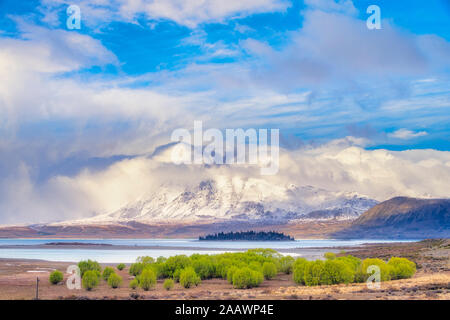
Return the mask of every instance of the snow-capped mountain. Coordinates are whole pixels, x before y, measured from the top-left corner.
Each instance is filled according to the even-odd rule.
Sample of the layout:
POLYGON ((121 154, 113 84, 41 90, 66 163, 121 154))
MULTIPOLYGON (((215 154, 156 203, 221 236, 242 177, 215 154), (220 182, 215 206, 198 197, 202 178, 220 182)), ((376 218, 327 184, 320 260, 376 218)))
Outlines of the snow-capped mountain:
POLYGON ((96 216, 88 219, 74 221, 70 223, 106 223, 135 221, 144 223, 155 222, 179 222, 212 220, 213 221, 259 221, 286 222, 296 219, 353 219, 377 204, 377 201, 349 192, 334 192, 309 186, 297 186, 293 184, 283 185, 274 185, 263 179, 252 178, 244 179, 236 177, 232 178, 221 176, 188 186, 163 184, 156 192, 145 196, 111 213, 96 216), (322 212, 321 216, 309 216, 315 212, 322 212))

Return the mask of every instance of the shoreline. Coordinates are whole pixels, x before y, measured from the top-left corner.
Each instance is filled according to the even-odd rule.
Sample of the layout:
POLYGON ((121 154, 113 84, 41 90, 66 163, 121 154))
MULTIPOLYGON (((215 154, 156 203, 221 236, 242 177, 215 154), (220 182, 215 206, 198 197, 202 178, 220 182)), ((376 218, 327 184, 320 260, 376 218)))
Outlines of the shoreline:
MULTIPOLYGON (((137 246, 94 244, 80 245, 73 245, 66 244, 62 245, 22 245, 0 246, 0 249, 31 250, 35 249, 38 250, 81 250, 101 250, 107 252, 117 251, 118 252, 154 250, 161 250, 161 256, 164 250, 165 253, 172 251, 185 251, 188 256, 194 252, 210 254, 219 254, 225 252, 244 252, 249 249, 233 248, 214 248, 194 247, 172 246, 137 246)), ((331 252, 337 254, 344 249, 348 253, 359 250, 370 249, 372 245, 376 246, 383 245, 383 243, 373 244, 369 244, 350 246, 322 247, 294 248, 274 249, 279 253, 285 255, 290 255, 296 258, 302 257, 310 260, 323 259, 325 252, 331 252)), ((65 260, 61 260, 26 258, 0 257, 1 262, 13 261, 26 263, 36 261, 46 263, 78 263, 81 259, 65 260)), ((101 264, 121 263, 130 264, 133 262, 127 261, 118 261, 100 261, 101 264)), ((184 253, 177 252, 172 255, 178 255, 184 253)), ((147 254, 152 256, 152 252, 147 254)), ((392 245, 393 243, 388 243, 392 245)))
MULTIPOLYGON (((252 249, 252 248, 215 247, 189 246, 169 246, 155 245, 151 246, 141 245, 124 245, 102 244, 89 243, 83 244, 72 244, 68 243, 66 244, 47 244, 25 245, 0 245, 0 249, 50 249, 66 249, 73 250, 77 249, 94 250, 167 250, 184 250, 215 251, 240 251, 252 249)), ((324 250, 328 249, 341 250, 348 250, 356 248, 371 246, 390 244, 413 243, 419 241, 411 241, 409 242, 388 242, 366 243, 358 244, 353 246, 349 245, 331 246, 305 247, 279 248, 274 247, 270 249, 280 252, 295 252, 299 250, 324 250)))
MULTIPOLYGON (((167 257, 178 255, 191 255, 196 253, 203 254, 218 254, 226 252, 244 252, 253 248, 191 246, 179 245, 172 246, 158 245, 122 245, 99 243, 93 243, 67 242, 59 243, 54 243, 25 245, 27 244, 4 245, 0 245, 0 259, 36 260, 48 262, 69 262, 76 263, 82 260, 93 259, 105 264, 110 263, 132 263, 140 256, 149 256, 156 258, 160 256, 167 257)), ((299 242, 299 247, 278 248, 271 246, 272 249, 283 255, 289 255, 295 258, 301 257, 311 260, 323 259, 325 252, 331 252, 337 254, 343 250, 348 253, 360 250, 369 250, 381 246, 388 246, 413 245, 420 242, 394 242, 359 243, 352 245, 341 244, 334 246, 325 246, 301 247, 299 242)), ((217 241, 211 241, 212 246, 217 241)))
MULTIPOLYGON (((152 246, 140 247, 130 246, 132 247, 120 246, 123 248, 119 248, 108 246, 88 246, 84 247, 80 246, 76 246, 68 249, 67 246, 58 247, 56 246, 49 248, 45 246, 39 246, 32 248, 28 248, 32 246, 20 246, 22 247, 13 246, 7 247, 3 245, 0 249, 29 250, 47 250, 51 251, 61 249, 69 251, 72 250, 84 250, 88 251, 93 250, 99 250, 107 252, 121 252, 125 253, 130 252, 138 252, 142 251, 142 255, 147 255, 157 257, 153 252, 146 253, 147 250, 152 250, 161 251, 161 257, 165 253, 173 251, 174 253, 167 256, 171 256, 183 254, 190 255, 194 253, 205 254, 218 254, 226 252, 244 252, 249 249, 229 248, 210 248, 188 247, 170 247, 152 246)), ((302 248, 274 249, 279 253, 285 255, 290 255, 294 257, 302 257, 309 260, 320 259, 327 252, 339 253, 344 248, 349 252, 358 248, 356 247, 328 248, 302 248)), ((55 262, 72 262, 77 263, 80 259, 76 259, 70 260, 37 259, 37 260, 50 263, 55 262)), ((16 259, 21 261, 36 260, 32 258, 24 258, 0 257, 0 261, 16 259)), ((123 262, 129 264, 132 262, 124 261, 119 259, 116 261, 111 260, 107 262, 103 262, 98 259, 102 264, 115 263, 119 263, 123 262)))

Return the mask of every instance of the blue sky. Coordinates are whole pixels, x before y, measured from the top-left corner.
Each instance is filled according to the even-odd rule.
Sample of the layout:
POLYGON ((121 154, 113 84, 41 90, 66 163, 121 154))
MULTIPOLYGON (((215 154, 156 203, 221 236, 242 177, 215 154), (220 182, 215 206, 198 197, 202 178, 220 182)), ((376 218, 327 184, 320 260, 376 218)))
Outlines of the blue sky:
POLYGON ((450 2, 446 0, 413 1, 345 0, 227 0, 226 5, 220 0, 207 0, 200 6, 193 0, 86 1, 44 0, 26 1, 0 0, 0 180, 15 179, 24 167, 31 185, 39 185, 59 176, 73 177, 84 170, 100 170, 125 159, 151 154, 154 149, 169 142, 171 132, 178 127, 192 128, 194 120, 203 120, 205 127, 230 128, 280 128, 282 146, 290 150, 326 145, 340 139, 348 139, 364 150, 384 149, 394 151, 428 149, 450 152, 450 2), (381 8, 382 30, 370 30, 366 27, 367 7, 374 4, 381 8), (78 5, 81 10, 81 30, 69 30, 66 25, 68 5, 78 5))
MULTIPOLYGON (((380 105, 399 97, 414 103, 428 96, 428 103, 434 103, 432 98, 438 95, 449 103, 448 80, 449 71, 448 58, 448 42, 450 35, 450 9, 447 1, 440 0, 426 1, 409 1, 407 5, 399 1, 353 1, 354 12, 336 9, 337 4, 343 7, 346 1, 335 1, 336 6, 328 5, 326 1, 271 1, 278 5, 273 8, 269 5, 270 1, 256 1, 253 10, 239 12, 239 7, 232 11, 196 17, 189 13, 180 18, 160 17, 156 11, 150 15, 142 8, 135 8, 131 17, 122 17, 117 12, 121 1, 112 1, 110 5, 94 5, 92 1, 71 1, 80 5, 82 29, 72 31, 99 41, 103 47, 116 57, 115 63, 100 62, 81 66, 54 76, 100 81, 98 80, 119 81, 124 78, 135 77, 123 85, 132 88, 165 86, 168 77, 177 79, 178 92, 220 90, 217 85, 205 80, 198 79, 192 87, 189 82, 194 75, 186 70, 193 66, 209 68, 251 69, 262 74, 260 79, 243 79, 245 86, 270 85, 265 78, 270 73, 278 73, 282 63, 267 60, 283 59, 283 52, 291 50, 296 37, 302 30, 307 12, 321 10, 332 15, 348 16, 363 23, 367 17, 366 8, 371 4, 380 5, 383 23, 388 24, 401 36, 408 38, 433 35, 444 43, 439 61, 435 66, 413 73, 388 67, 382 75, 365 74, 335 75, 332 80, 307 82, 303 83, 291 75, 286 75, 289 84, 281 83, 279 90, 283 94, 310 92, 320 100, 329 100, 324 112, 329 113, 331 108, 346 109, 345 105, 335 105, 345 97, 354 96, 352 103, 358 104, 362 112, 342 119, 338 115, 328 123, 304 124, 300 127, 294 123, 286 124, 278 122, 277 118, 285 119, 298 113, 295 109, 268 114, 272 119, 269 126, 280 126, 307 142, 349 135, 348 127, 371 127, 375 136, 370 148, 382 147, 395 149, 416 148, 432 148, 449 151, 448 128, 448 109, 441 107, 438 115, 434 106, 426 106, 413 112, 391 114, 377 113, 380 105), (413 131, 425 130, 428 134, 415 139, 387 139, 386 135, 403 128, 413 131), (416 93, 412 89, 413 83, 427 78, 436 78, 432 89, 439 88, 439 92, 416 93), (265 46, 274 52, 264 56, 250 48, 250 41, 265 46), (341 86, 346 80, 351 87, 341 86), (101 14, 93 12, 99 8, 103 10, 101 14), (325 92, 318 96, 319 91, 325 92)), ((64 1, 17 1, 3 0, 0 5, 2 38, 22 39, 27 37, 21 25, 26 24, 27 32, 32 32, 33 28, 41 27, 49 31, 63 30, 69 32, 65 25, 67 17, 65 10, 69 4, 64 1)), ((41 129, 39 122, 25 124, 20 134, 60 134, 64 129, 71 130, 65 118, 61 127, 56 119, 43 122, 41 129)), ((255 93, 224 90, 223 94, 219 93, 216 99, 222 101, 235 95, 250 96, 255 93)), ((393 58, 392 65, 402 58, 406 51, 393 58)), ((246 127, 258 126, 250 120, 246 127)), ((351 59, 352 48, 348 48, 347 56, 351 59)))
MULTIPOLYGON (((87 22, 82 20, 83 28, 77 32, 91 36, 102 41, 103 45, 116 54, 122 64, 121 68, 108 70, 117 74, 121 71, 133 75, 166 69, 181 68, 204 52, 196 45, 180 45, 193 31, 193 28, 179 24, 167 18, 150 19, 144 15, 137 13, 133 22, 98 18, 87 22)), ((289 41, 288 33, 302 28, 303 18, 302 12, 310 7, 302 1, 285 1, 287 8, 278 12, 268 12, 246 15, 242 17, 232 17, 227 21, 214 21, 202 23, 194 29, 204 31, 205 40, 211 44, 220 41, 229 46, 238 45, 239 41, 251 38, 266 42, 278 49, 289 41), (249 29, 244 33, 238 32, 239 27, 249 29)), ((376 4, 382 8, 382 18, 388 20, 397 27, 418 35, 435 34, 450 41, 450 28, 449 24, 450 4, 445 0, 433 0, 425 2, 418 0, 408 1, 408 5, 401 1, 360 0, 352 2, 357 11, 356 17, 362 20, 367 19, 366 9, 369 5, 376 4)), ((76 4, 81 1, 44 1, 42 4, 39 0, 27 1, 1 0, 0 5, 0 26, 3 34, 19 38, 21 33, 12 17, 20 16, 35 24, 53 29, 64 28, 67 17, 65 10, 69 4, 76 4), (42 20, 50 12, 58 17, 51 23, 42 20)), ((217 63, 224 63, 234 61, 231 59, 211 60, 217 63)), ((85 2, 80 2, 82 8, 85 2)))

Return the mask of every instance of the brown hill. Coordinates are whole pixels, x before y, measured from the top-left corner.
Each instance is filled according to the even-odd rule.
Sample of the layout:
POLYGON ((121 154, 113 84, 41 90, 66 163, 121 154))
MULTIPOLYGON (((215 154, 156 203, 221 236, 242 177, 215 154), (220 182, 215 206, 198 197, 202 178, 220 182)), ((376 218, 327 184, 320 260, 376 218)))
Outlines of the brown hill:
POLYGON ((245 223, 241 222, 237 223, 226 223, 208 222, 192 224, 173 224, 169 223, 163 224, 143 224, 135 222, 120 224, 96 225, 67 225, 63 226, 49 225, 17 226, 0 226, 0 238, 49 238, 51 239, 62 238, 86 239, 99 238, 196 238, 209 233, 252 230, 257 231, 275 231, 284 233, 297 238, 308 239, 326 238, 328 235, 349 225, 350 221, 330 220, 323 221, 304 221, 300 223, 279 224, 245 223))
POLYGON ((446 238, 450 238, 450 199, 421 199, 402 197, 397 197, 378 204, 364 213, 358 218, 347 228, 332 235, 339 238, 360 238, 411 239, 434 238, 442 237, 446 238))

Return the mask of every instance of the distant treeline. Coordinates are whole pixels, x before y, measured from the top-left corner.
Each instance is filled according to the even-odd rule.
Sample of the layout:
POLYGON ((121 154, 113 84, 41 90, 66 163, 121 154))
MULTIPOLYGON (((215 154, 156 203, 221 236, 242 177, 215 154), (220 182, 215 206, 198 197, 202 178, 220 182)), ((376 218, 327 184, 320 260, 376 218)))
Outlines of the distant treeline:
POLYGON ((265 241, 294 241, 294 238, 284 234, 272 231, 268 232, 260 231, 262 232, 249 231, 244 232, 230 232, 226 233, 222 232, 214 234, 207 235, 203 237, 199 236, 199 240, 232 240, 265 241))

